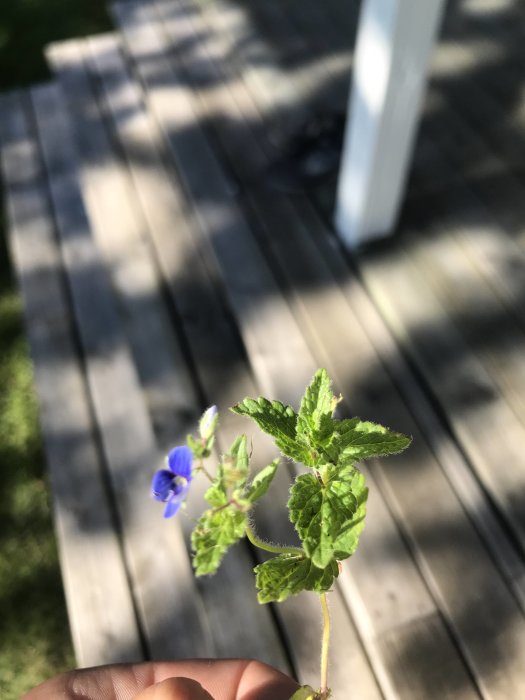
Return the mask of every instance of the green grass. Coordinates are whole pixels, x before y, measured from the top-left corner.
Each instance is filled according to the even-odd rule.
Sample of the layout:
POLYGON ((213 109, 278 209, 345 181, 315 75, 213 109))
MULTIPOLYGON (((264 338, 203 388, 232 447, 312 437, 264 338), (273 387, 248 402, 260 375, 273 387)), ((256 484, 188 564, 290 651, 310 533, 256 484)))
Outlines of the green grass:
POLYGON ((104 0, 3 0, 0 4, 0 91, 45 80, 49 76, 42 49, 52 41, 106 31, 111 27, 104 0))
POLYGON ((50 512, 49 495, 44 476, 43 458, 37 420, 37 409, 32 383, 32 371, 21 319, 20 301, 10 278, 5 248, 2 241, 0 247, 0 542, 0 616, 2 631, 0 638, 0 697, 6 700, 18 698, 20 694, 47 677, 74 665, 50 512))
MULTIPOLYGON (((16 700, 23 693, 41 681, 74 665, 51 515, 50 496, 46 481, 41 439, 39 434, 31 364, 23 328, 21 303, 14 284, 5 245, 5 230, 0 216, 0 626, 0 697, 4 700, 16 700)), ((41 81, 49 77, 43 54, 43 47, 51 41, 105 31, 111 28, 103 0, 3 0, 0 4, 0 90, 7 90, 41 81)))

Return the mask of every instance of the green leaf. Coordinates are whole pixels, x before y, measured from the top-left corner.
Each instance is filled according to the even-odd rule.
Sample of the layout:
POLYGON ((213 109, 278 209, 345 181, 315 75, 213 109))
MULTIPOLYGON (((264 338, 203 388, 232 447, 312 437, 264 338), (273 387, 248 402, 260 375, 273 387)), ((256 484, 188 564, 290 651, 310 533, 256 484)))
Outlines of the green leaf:
POLYGON ((319 694, 310 686, 301 686, 290 698, 289 700, 316 700, 319 698, 319 694))
POLYGON ((339 572, 337 562, 333 561, 324 569, 316 567, 310 559, 301 555, 289 554, 281 554, 255 567, 256 579, 256 586, 258 590, 258 599, 260 603, 266 603, 274 601, 281 602, 290 596, 305 590, 317 592, 325 592, 330 589, 339 572))
POLYGON ((207 490, 204 496, 205 500, 212 506, 215 508, 225 506, 228 502, 228 496, 226 492, 221 478, 217 478, 207 490))
POLYGON ((213 435, 210 441, 210 445, 200 439, 196 438, 192 435, 188 434, 186 439, 187 445, 191 450, 194 458, 197 459, 205 458, 210 455, 213 444, 213 435))
POLYGON ((213 482, 206 492, 204 498, 213 508, 221 507, 227 504, 229 500, 224 475, 224 467, 222 461, 218 466, 214 481, 213 482))
POLYGON ((227 504, 230 499, 231 492, 235 490, 241 493, 247 479, 249 470, 249 459, 246 436, 243 435, 236 438, 228 453, 223 456, 216 473, 215 480, 205 494, 205 498, 208 503, 214 507, 219 507, 227 504))
POLYGON ((232 488, 240 489, 245 485, 249 471, 249 456, 247 446, 247 439, 244 434, 236 438, 229 451, 223 458, 221 464, 222 470, 222 479, 226 491, 232 488))
POLYGON ((247 519, 247 514, 232 506, 216 510, 207 510, 201 517, 192 533, 191 540, 193 553, 193 563, 196 575, 199 576, 214 573, 219 566, 224 555, 229 547, 244 536, 247 519))
POLYGON ((251 503, 253 503, 260 499, 267 492, 276 473, 280 461, 279 457, 269 465, 264 468, 257 474, 243 496, 251 503))
POLYGON ((304 474, 299 476, 292 487, 288 506, 291 520, 297 531, 307 554, 316 566, 323 569, 334 559, 339 560, 347 558, 355 551, 364 523, 366 508, 367 489, 364 484, 364 476, 352 466, 341 469, 326 467, 324 480, 313 474, 304 474))
POLYGON ((331 387, 332 383, 325 369, 320 369, 315 374, 303 397, 298 415, 297 428, 297 435, 302 437, 313 448, 322 446, 333 433, 336 422, 332 417, 337 400, 334 396, 331 387))
POLYGON ((297 461, 304 463, 308 458, 307 448, 297 440, 296 435, 297 415, 292 407, 285 405, 278 401, 271 402, 263 397, 256 399, 246 398, 231 409, 234 413, 252 418, 264 432, 270 435, 274 438, 276 446, 280 449, 283 454, 297 461))
POLYGON ((334 435, 328 447, 328 451, 334 463, 347 464, 354 463, 360 460, 378 456, 395 454, 401 452, 410 445, 412 438, 400 433, 392 431, 387 428, 375 423, 362 421, 358 418, 353 418, 338 422, 334 435))
POLYGON ((336 538, 334 556, 340 562, 354 554, 359 543, 359 539, 365 524, 366 510, 366 506, 368 494, 368 489, 365 485, 365 479, 362 473, 356 470, 353 480, 352 488, 357 500, 357 508, 351 520, 344 525, 336 538))

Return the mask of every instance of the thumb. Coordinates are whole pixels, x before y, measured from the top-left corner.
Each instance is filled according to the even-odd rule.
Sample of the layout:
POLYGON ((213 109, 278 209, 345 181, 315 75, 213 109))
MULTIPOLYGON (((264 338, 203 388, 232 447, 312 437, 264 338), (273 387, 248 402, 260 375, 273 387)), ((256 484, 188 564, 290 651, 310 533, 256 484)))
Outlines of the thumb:
POLYGON ((146 689, 137 695, 134 700, 214 700, 212 696, 196 681, 188 678, 180 677, 169 678, 146 689))

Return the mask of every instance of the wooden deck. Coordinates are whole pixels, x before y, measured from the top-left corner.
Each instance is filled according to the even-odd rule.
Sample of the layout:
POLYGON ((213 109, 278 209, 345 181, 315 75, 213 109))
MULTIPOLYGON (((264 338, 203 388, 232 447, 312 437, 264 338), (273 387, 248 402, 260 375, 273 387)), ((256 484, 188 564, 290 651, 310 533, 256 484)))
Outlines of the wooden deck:
MULTIPOLYGON (((370 492, 369 516, 358 554, 346 564, 331 598, 334 627, 330 680, 337 700, 519 699, 525 697, 525 95, 523 88, 525 10, 517 0, 466 0, 450 3, 439 45, 401 222, 394 238, 349 258, 330 230, 334 182, 304 194, 289 195, 270 189, 263 174, 291 133, 310 115, 345 106, 358 4, 331 0, 145 0, 114 5, 117 33, 52 45, 47 55, 56 76, 54 82, 0 98, 0 140, 13 260, 18 272, 35 369, 70 622, 79 666, 142 658, 254 656, 314 684, 317 677, 320 618, 316 596, 305 594, 274 607, 257 605, 251 571, 255 555, 245 543, 235 547, 214 579, 194 580, 188 554, 192 515, 199 512, 199 493, 193 495, 187 517, 164 522, 161 507, 148 497, 150 478, 169 447, 182 441, 204 407, 216 402, 222 410, 221 445, 251 426, 225 409, 244 396, 264 394, 295 404, 317 366, 325 366, 346 398, 345 410, 414 435, 414 445, 402 456, 367 463, 370 492)), ((271 498, 257 511, 257 530, 278 542, 290 538, 290 526, 281 515, 289 478, 283 467, 271 498)), ((269 444, 253 431, 255 459, 261 464, 274 457, 269 444)))

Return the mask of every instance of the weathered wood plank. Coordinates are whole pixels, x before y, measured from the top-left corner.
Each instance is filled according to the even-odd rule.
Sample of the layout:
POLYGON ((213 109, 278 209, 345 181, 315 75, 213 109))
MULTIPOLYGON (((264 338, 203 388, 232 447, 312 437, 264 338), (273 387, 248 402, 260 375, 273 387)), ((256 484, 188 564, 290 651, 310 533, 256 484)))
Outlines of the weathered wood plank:
MULTIPOLYGON (((186 433, 194 430, 200 412, 195 389, 163 300, 155 267, 147 241, 148 232, 139 228, 143 214, 132 205, 139 200, 132 191, 125 164, 117 160, 97 104, 97 96, 91 88, 85 61, 97 61, 100 72, 96 74, 93 66, 92 77, 110 83, 105 71, 112 68, 107 51, 119 51, 114 36, 91 39, 90 45, 76 41, 55 45, 47 52, 61 81, 75 128, 76 140, 82 162, 81 174, 89 214, 93 213, 94 235, 110 270, 125 314, 124 319, 142 386, 148 395, 150 412, 157 429, 157 437, 165 449, 185 441, 186 433), (86 132, 90 139, 81 139, 86 132)), ((218 655, 255 657, 286 670, 287 664, 275 625, 267 609, 259 606, 253 593, 252 560, 245 546, 234 548, 224 565, 213 579, 198 580, 198 585, 218 655), (252 620, 259 633, 255 636, 248 626, 230 624, 235 617, 252 620)), ((193 519, 201 513, 190 507, 186 517, 179 519, 189 548, 193 519)), ((203 479, 192 486, 192 503, 207 489, 203 479)), ((108 100, 112 99, 114 85, 106 90, 108 100)), ((156 206, 156 198, 150 206, 156 206)))
POLYGON ((27 98, 13 94, 0 99, 0 139, 4 180, 9 214, 8 239, 24 305, 26 323, 40 408, 40 421, 45 447, 54 508, 54 517, 71 631, 77 663, 81 666, 140 660, 143 656, 134 606, 111 507, 106 491, 85 382, 75 343, 71 315, 62 280, 62 266, 37 145, 27 111, 27 98))
MULTIPOLYGON (((432 67, 435 84, 440 87, 453 109, 458 111, 508 163, 511 167, 523 172, 523 135, 525 130, 523 124, 523 108, 519 90, 524 61, 519 50, 515 49, 523 19, 516 19, 512 33, 506 30, 501 36, 501 20, 496 16, 489 22, 479 23, 477 27, 456 11, 450 17, 444 42, 437 46, 432 67), (516 85, 512 95, 505 95, 505 85, 511 81, 516 85)), ((511 7, 502 12, 501 17, 511 17, 511 7)), ((523 11, 516 8, 519 15, 523 11)))
MULTIPOLYGON (((240 78, 231 73, 226 75, 223 67, 231 47, 221 36, 208 34, 206 26, 196 7, 187 2, 171 3, 157 3, 174 51, 179 45, 184 46, 192 41, 192 52, 181 52, 180 62, 199 95, 202 118, 215 127, 215 132, 230 163, 240 181, 250 181, 251 174, 269 166, 270 160, 253 134, 263 131, 256 126, 261 124, 252 110, 252 98, 240 78), (206 41, 198 41, 198 37, 207 35, 206 41), (209 87, 211 83, 215 86, 211 96, 209 87), (229 125, 233 123, 236 129, 233 134, 229 125), (225 114, 225 119, 216 117, 225 114)), ((314 245, 306 235, 305 224, 297 217, 289 198, 278 192, 268 190, 255 184, 246 188, 246 202, 252 226, 256 231, 262 229, 265 233, 263 247, 270 243, 270 248, 278 257, 286 249, 286 256, 305 285, 310 275, 303 273, 304 256, 295 256, 298 244, 309 251, 310 259, 317 258, 314 245), (283 239, 273 240, 272 231, 288 230, 288 235, 283 239)), ((322 294, 308 296, 308 304, 322 307, 327 324, 335 324, 340 317, 349 311, 347 306, 325 305, 322 294)), ((365 350, 364 337, 361 333, 355 336, 354 351, 359 354, 365 350)), ((330 287, 332 279, 329 273, 324 270, 318 272, 319 279, 324 275, 318 285, 330 287)))
POLYGON ((382 653, 390 659, 393 667, 397 669, 396 680, 399 698, 428 698, 428 686, 433 687, 436 697, 452 700, 465 697, 493 697, 489 694, 478 693, 472 690, 470 678, 457 672, 457 656, 453 653, 449 637, 438 614, 422 619, 416 620, 403 627, 384 635, 381 640, 382 653), (448 650, 448 654, 443 654, 438 664, 433 650, 441 645, 448 650), (411 672, 413 668, 418 668, 418 673, 411 672))
POLYGON ((94 243, 79 189, 74 149, 66 117, 56 85, 46 85, 31 90, 40 141, 42 147, 64 262, 86 365, 87 379, 120 519, 124 549, 149 650, 153 656, 209 656, 214 650, 199 600, 181 532, 176 526, 167 527, 158 517, 158 504, 148 497, 151 468, 161 463, 129 350, 123 336, 121 323, 104 265, 94 243), (166 586, 167 581, 177 581, 177 585, 166 586))
POLYGON ((463 178, 447 196, 445 209, 443 199, 438 197, 434 201, 442 216, 450 209, 449 218, 458 218, 458 224, 453 225, 456 237, 461 243, 481 274, 520 326, 525 329, 525 313, 522 296, 525 253, 525 238, 523 193, 525 185, 511 170, 509 164, 496 154, 491 146, 466 124, 459 114, 449 109, 443 123, 444 129, 439 128, 437 119, 428 118, 423 136, 434 141, 442 152, 441 158, 442 166, 448 173, 460 170, 463 178))
MULTIPOLYGON (((367 283, 395 331, 402 335, 442 405, 483 483, 500 507, 502 516, 506 519, 523 546, 523 510, 520 496, 523 492, 523 476, 519 467, 523 460, 518 446, 524 438, 523 427, 502 396, 491 374, 496 367, 492 361, 491 373, 479 362, 464 339, 465 334, 469 335, 467 319, 460 319, 457 326, 450 317, 450 307, 439 301, 427 284, 432 271, 428 267, 430 259, 423 251, 418 254, 418 264, 407 257, 392 252, 380 261, 371 256, 362 258, 362 267, 367 283), (494 441, 486 427, 491 425, 502 440, 494 441), (421 267, 424 254, 425 268, 421 267)), ((437 255, 439 240, 427 244, 428 255, 437 255)), ((457 266, 461 260, 461 250, 459 255, 446 264, 457 266)), ((448 255, 441 245, 439 253, 448 255)), ((441 287, 443 282, 432 280, 441 287)), ((485 353, 484 348, 478 348, 478 352, 485 353)), ((420 249, 418 244, 415 239, 413 245, 420 249)), ((484 294, 481 286, 479 298, 484 294)), ((520 378, 513 373, 514 381, 520 378)), ((463 272, 468 274, 468 265, 463 272)), ((465 313, 474 313, 473 308, 465 313)))
POLYGON ((522 246, 525 239, 523 232, 523 184, 501 157, 461 116, 457 111, 451 109, 443 110, 443 96, 433 91, 431 103, 437 102, 437 107, 428 110, 422 125, 421 139, 427 142, 431 140, 439 151, 441 163, 445 168, 449 182, 451 170, 462 178, 489 208, 492 213, 508 232, 512 233, 512 238, 522 246))
MULTIPOLYGON (((475 663, 476 672, 481 681, 487 675, 495 697, 504 697, 507 692, 516 692, 523 680, 518 667, 509 672, 508 681, 518 685, 505 688, 506 680, 493 673, 504 658, 512 667, 516 661, 511 652, 503 650, 508 645, 511 650, 523 642, 511 641, 511 636, 516 632, 519 638, 523 633, 522 613, 498 581, 497 571, 490 572, 491 566, 474 542, 470 542, 467 528, 458 526, 461 518, 457 512, 453 516, 450 508, 456 510, 451 499, 439 513, 437 509, 437 485, 425 475, 420 492, 414 480, 410 480, 411 497, 416 498, 422 509, 418 516, 421 528, 425 529, 425 493, 432 498, 426 507, 428 518, 426 529, 430 533, 432 517, 442 528, 443 546, 439 545, 439 535, 435 544, 427 540, 439 561, 432 562, 429 578, 433 591, 443 599, 447 613, 457 626, 461 643, 468 647, 468 652, 475 663), (483 612, 473 613, 479 596, 483 596, 487 603, 496 607, 493 620, 496 628, 502 630, 498 641, 494 638, 495 630, 489 635, 495 643, 494 655, 485 656, 487 646, 478 644, 480 634, 478 617, 485 615, 486 609, 483 604, 483 612), (476 586, 476 596, 472 598, 465 593, 465 576, 472 577, 471 584, 476 586), (446 576, 446 569, 453 571, 462 568, 461 582, 446 576), (492 581, 491 585, 484 589, 489 577, 492 581), (444 544, 454 541, 454 547, 444 544), (500 659, 497 664, 492 663, 494 658, 500 659), (497 589, 498 602, 493 596, 497 589), (481 574, 480 566, 486 571, 481 574)), ((412 275, 406 260, 400 265, 396 262, 395 254, 391 252, 386 256, 372 260, 369 256, 362 264, 363 273, 372 294, 400 341, 410 343, 416 332, 428 351, 433 353, 443 370, 434 387, 436 390, 448 382, 457 394, 461 386, 465 388, 469 370, 472 366, 467 352, 461 359, 444 347, 445 339, 452 340, 456 349, 461 341, 453 336, 453 329, 447 327, 446 332, 432 333, 433 323, 442 330, 447 318, 433 316, 427 303, 428 295, 423 278, 419 276, 417 286, 409 283, 407 278, 412 275), (392 289, 397 290, 392 303, 392 289)), ((465 394, 462 404, 464 410, 478 413, 479 421, 478 429, 483 432, 487 424, 486 416, 479 415, 486 411, 488 394, 484 394, 481 407, 473 394, 465 394)), ((408 492, 399 490, 395 502, 406 518, 408 492)), ((520 577, 513 583, 520 592, 523 603, 523 569, 514 565, 512 574, 520 577)), ((472 387, 479 387, 480 377, 477 373, 468 384, 472 387)), ((507 544, 507 554, 511 554, 511 561, 520 563, 507 544)), ((457 425, 463 418, 459 409, 455 427, 460 432, 457 425)), ((435 371, 426 376, 436 376, 435 371)))
MULTIPOLYGON (((157 124, 145 107, 142 93, 136 82, 132 79, 114 37, 107 36, 90 42, 90 67, 101 81, 109 117, 112 121, 112 129, 115 137, 125 153, 138 198, 149 226, 149 231, 163 279, 186 335, 194 358, 202 392, 224 409, 235 403, 244 392, 256 391, 253 380, 246 372, 246 356, 238 334, 234 329, 220 288, 219 269, 203 244, 190 208, 176 174, 168 163, 165 142, 157 124)), ((236 417, 225 412, 223 417, 228 427, 236 417)))
POLYGON ((349 37, 344 39, 334 38, 334 32, 329 23, 324 6, 318 5, 305 6, 300 12, 287 7, 288 3, 264 3, 264 0, 254 0, 250 14, 259 34, 263 27, 265 40, 265 51, 271 50, 272 55, 279 61, 281 69, 293 83, 295 91, 288 91, 291 109, 295 101, 295 108, 290 116, 297 115, 297 102, 293 97, 296 92, 302 92, 306 107, 321 114, 332 109, 346 111, 349 82, 351 74, 352 44, 349 37), (323 60, 330 68, 331 79, 326 81, 326 70, 317 59, 316 52, 320 45, 324 44, 327 36, 332 38, 329 50, 324 52, 323 60), (313 26, 317 29, 306 38, 307 30, 313 26), (290 22, 293 30, 289 31, 290 22))
POLYGON ((428 272, 428 279, 474 353, 486 369, 503 397, 521 422, 525 425, 525 370, 524 355, 525 331, 525 312, 523 308, 523 281, 525 277, 525 255, 495 222, 490 213, 473 198, 466 187, 458 185, 450 195, 433 199, 435 213, 434 224, 429 227, 430 236, 407 241, 407 247, 428 272))
POLYGON ((165 40, 153 24, 154 15, 148 7, 127 3, 119 6, 118 14, 126 36, 127 46, 136 62, 136 68, 148 88, 149 102, 167 137, 176 164, 203 230, 209 232, 209 245, 220 264, 223 275, 228 276, 226 288, 233 309, 239 321, 239 327, 252 364, 264 390, 286 398, 288 377, 294 377, 290 397, 297 393, 296 379, 301 377, 303 385, 311 377, 311 371, 306 344, 300 333, 294 331, 295 323, 289 309, 280 298, 277 285, 254 241, 242 211, 229 195, 224 174, 202 130, 197 124, 188 129, 186 118, 191 113, 194 121, 198 122, 189 92, 183 89, 182 81, 159 51, 165 48, 165 40), (161 80, 166 85, 171 83, 178 100, 178 109, 174 111, 157 86, 161 80), (146 62, 144 58, 148 52, 150 56, 156 51, 159 60, 146 62), (272 329, 289 327, 286 338, 272 329), (276 385, 274 377, 279 371, 283 381, 276 385), (192 152, 184 145, 191 135, 192 152))

